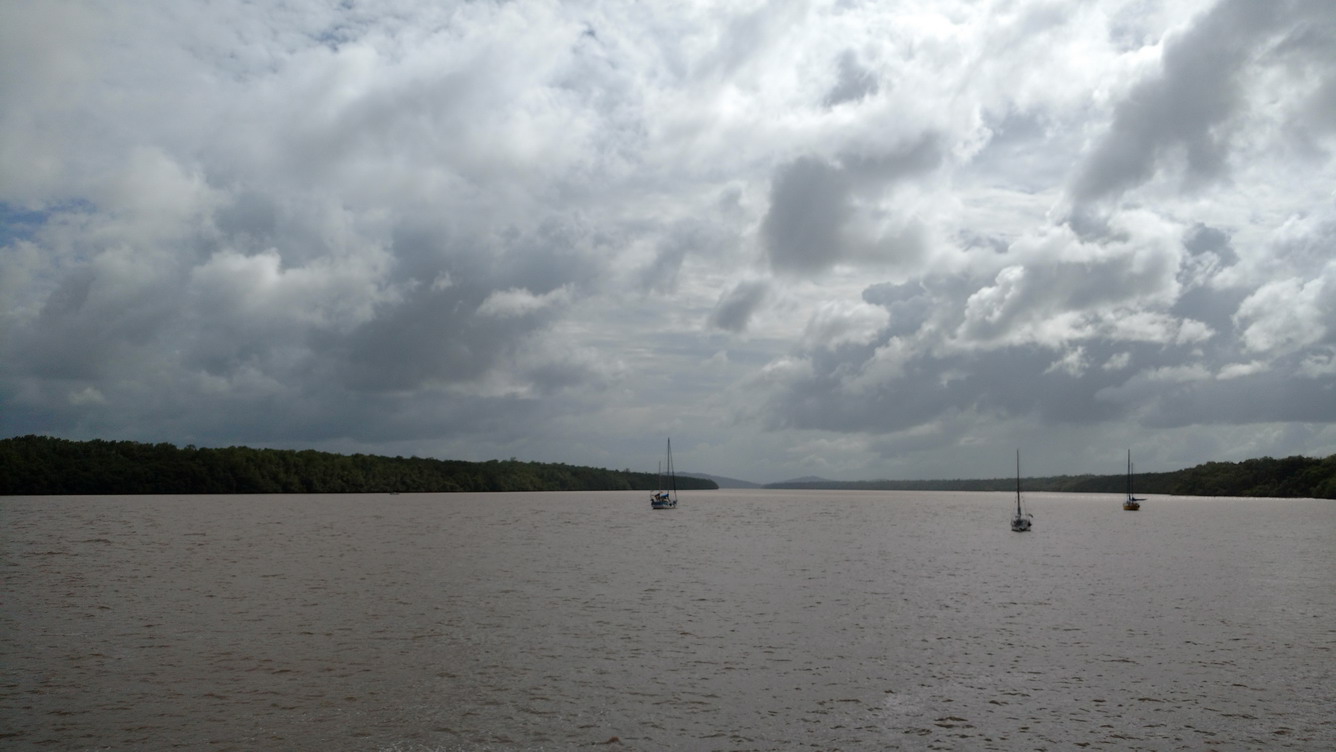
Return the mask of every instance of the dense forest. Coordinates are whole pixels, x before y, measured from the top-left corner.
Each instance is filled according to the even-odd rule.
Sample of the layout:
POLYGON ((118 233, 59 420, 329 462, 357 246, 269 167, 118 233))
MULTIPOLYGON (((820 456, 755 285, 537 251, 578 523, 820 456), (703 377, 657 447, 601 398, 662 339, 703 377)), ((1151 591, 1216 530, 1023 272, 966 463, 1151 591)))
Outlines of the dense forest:
MULTIPOLYGON (((1136 494, 1261 497, 1336 498, 1336 454, 1323 459, 1296 456, 1280 459, 1267 457, 1239 462, 1212 462, 1179 471, 1137 474, 1134 478, 1136 494)), ((809 488, 863 490, 944 490, 1001 492, 1015 490, 1015 477, 974 480, 894 481, 890 480, 846 482, 828 481, 769 484, 767 488, 809 488)), ((1040 477, 1022 479, 1022 486, 1025 491, 1084 493, 1121 493, 1126 491, 1126 474, 1040 477)))
MULTIPOLYGON (((545 491, 656 490, 659 480, 655 474, 513 460, 474 462, 238 447, 202 448, 123 441, 75 441, 39 436, 25 436, 0 440, 0 495, 91 494, 198 494, 545 491)), ((718 485, 711 480, 677 477, 678 489, 715 489, 718 485)))
MULTIPOLYGON (((659 480, 656 474, 514 460, 475 462, 239 447, 202 448, 120 441, 75 441, 39 436, 26 436, 0 440, 0 495, 68 494, 466 492, 515 491, 656 490, 659 480)), ((1135 489, 1138 494, 1222 496, 1336 498, 1336 455, 1321 459, 1297 456, 1280 459, 1267 457, 1239 462, 1213 462, 1178 471, 1135 475, 1135 489)), ((769 484, 767 488, 871 490, 946 490, 1003 492, 1015 489, 1015 477, 971 480, 804 482, 769 484)), ((1126 487, 1125 474, 1034 477, 1022 479, 1023 490, 1077 493, 1122 493, 1126 487)), ((679 489, 715 489, 718 484, 706 478, 678 476, 679 489)))

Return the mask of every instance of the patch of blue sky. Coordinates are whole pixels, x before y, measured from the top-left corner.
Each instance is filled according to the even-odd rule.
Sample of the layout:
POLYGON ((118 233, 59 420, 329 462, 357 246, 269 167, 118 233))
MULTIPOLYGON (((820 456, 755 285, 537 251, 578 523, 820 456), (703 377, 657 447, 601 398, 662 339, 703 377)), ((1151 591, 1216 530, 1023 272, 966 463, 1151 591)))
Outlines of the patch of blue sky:
POLYGON ((31 209, 0 201, 0 248, 21 240, 32 240, 44 225, 48 223, 53 216, 64 213, 84 213, 93 211, 94 207, 90 202, 82 200, 74 200, 48 206, 41 209, 31 209))

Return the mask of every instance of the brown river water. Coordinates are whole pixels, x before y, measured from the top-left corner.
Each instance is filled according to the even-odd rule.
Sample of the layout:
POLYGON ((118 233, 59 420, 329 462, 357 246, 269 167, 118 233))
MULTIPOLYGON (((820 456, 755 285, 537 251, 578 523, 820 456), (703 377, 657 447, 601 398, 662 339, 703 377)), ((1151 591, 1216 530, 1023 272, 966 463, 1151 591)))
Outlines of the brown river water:
POLYGON ((81 497, 0 497, 0 749, 13 750, 671 750, 1335 750, 1336 725, 1336 501, 1151 497, 1140 512, 1122 512, 1117 496, 1032 494, 1033 532, 1011 533, 1006 494, 725 490, 682 493, 678 510, 650 511, 647 493, 81 497))

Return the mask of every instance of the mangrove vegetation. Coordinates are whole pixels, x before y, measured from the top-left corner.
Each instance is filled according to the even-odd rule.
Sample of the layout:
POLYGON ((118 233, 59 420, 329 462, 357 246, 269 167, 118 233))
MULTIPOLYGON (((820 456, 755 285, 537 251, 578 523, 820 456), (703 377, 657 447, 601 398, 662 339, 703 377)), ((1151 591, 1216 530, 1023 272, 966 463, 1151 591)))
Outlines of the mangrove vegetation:
MULTIPOLYGON (((32 435, 0 440, 0 495, 95 494, 200 494, 301 493, 565 491, 656 490, 659 480, 656 474, 514 460, 477 462, 271 449, 178 447, 165 443, 150 444, 127 441, 75 441, 32 435)), ((679 489, 715 489, 718 485, 711 480, 677 477, 679 489)))

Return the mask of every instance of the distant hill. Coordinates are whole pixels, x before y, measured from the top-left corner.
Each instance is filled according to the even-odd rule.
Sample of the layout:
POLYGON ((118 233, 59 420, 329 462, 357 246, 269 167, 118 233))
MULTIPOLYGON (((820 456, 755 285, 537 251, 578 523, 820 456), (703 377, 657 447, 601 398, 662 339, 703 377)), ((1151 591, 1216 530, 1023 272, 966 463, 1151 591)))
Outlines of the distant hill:
MULTIPOLYGON (((234 447, 215 449, 120 441, 72 441, 35 435, 0 440, 0 495, 91 494, 203 494, 542 491, 656 490, 658 475, 560 464, 494 460, 477 462, 234 447)), ((678 489, 716 489, 718 484, 705 478, 678 478, 678 489)))
POLYGON ((738 479, 699 473, 678 473, 678 478, 688 477, 702 479, 706 479, 715 482, 719 488, 761 488, 762 484, 738 479))
MULTIPOLYGON (((1336 454, 1323 459, 1296 456, 1280 459, 1266 457, 1238 462, 1212 462, 1179 471, 1137 474, 1134 479, 1137 494, 1264 497, 1336 498, 1336 454)), ((1002 492, 1015 490, 1016 478, 906 481, 888 480, 854 481, 849 482, 810 478, 767 484, 766 488, 789 489, 840 490, 979 491, 1002 492)), ((1036 477, 1022 479, 1022 488, 1027 491, 1086 493, 1120 493, 1126 490, 1126 475, 1121 474, 1036 477)))
POLYGON ((770 484, 766 484, 766 487, 776 488, 791 487, 819 487, 825 484, 838 484, 842 482, 834 481, 816 476, 804 476, 802 477, 770 484))

